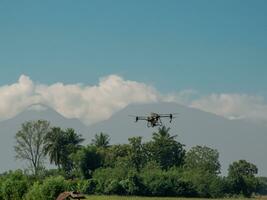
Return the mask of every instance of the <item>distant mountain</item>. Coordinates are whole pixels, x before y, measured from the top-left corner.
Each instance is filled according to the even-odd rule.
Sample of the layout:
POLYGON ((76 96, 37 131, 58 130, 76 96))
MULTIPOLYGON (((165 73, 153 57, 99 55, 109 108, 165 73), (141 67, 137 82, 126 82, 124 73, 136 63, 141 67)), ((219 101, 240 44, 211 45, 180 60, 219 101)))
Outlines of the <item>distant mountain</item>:
POLYGON ((223 174, 225 174, 230 163, 235 160, 244 159, 254 163, 258 166, 260 175, 267 176, 267 161, 266 157, 267 151, 267 126, 259 123, 255 124, 254 123, 241 120, 229 120, 222 117, 192 108, 187 107, 174 103, 154 103, 150 104, 146 104, 130 105, 124 109, 116 113, 109 119, 88 127, 76 119, 67 119, 52 109, 42 105, 36 105, 27 109, 13 118, 5 121, 0 122, 0 173, 7 170, 21 167, 25 167, 22 162, 15 161, 14 157, 15 155, 14 149, 15 137, 16 132, 20 129, 21 124, 26 121, 33 120, 44 119, 50 121, 53 126, 59 126, 63 128, 73 128, 87 140, 83 144, 89 144, 94 134, 101 132, 108 133, 111 137, 111 143, 115 144, 128 142, 128 137, 138 136, 142 136, 145 142, 151 138, 152 132, 157 131, 157 128, 147 128, 146 122, 142 121, 135 123, 133 118, 128 115, 143 115, 151 112, 166 113, 179 113, 178 117, 170 124, 167 119, 163 121, 165 125, 171 128, 171 134, 178 134, 177 140, 186 145, 186 149, 196 145, 206 145, 210 147, 218 149, 220 153, 220 159, 222 166, 223 174))
POLYGON ((168 120, 164 120, 165 125, 171 127, 171 134, 178 134, 178 140, 184 144, 185 144, 187 149, 196 145, 206 145, 210 147, 218 149, 222 166, 222 172, 225 174, 230 163, 235 160, 244 159, 254 163, 258 166, 260 175, 267 176, 267 161, 266 157, 267 151, 267 127, 262 124, 254 124, 254 123, 241 120, 230 120, 216 115, 180 105, 175 103, 155 103, 153 104, 131 105, 113 115, 110 119, 93 125, 90 128, 90 135, 100 132, 108 133, 111 137, 113 143, 121 143, 128 142, 128 137, 141 136, 146 140, 151 139, 152 132, 157 131, 157 128, 147 128, 145 121, 134 122, 134 118, 131 118, 127 115, 143 115, 151 112, 166 113, 179 113, 179 116, 170 124, 168 120))
POLYGON ((52 109, 46 106, 40 105, 35 105, 30 107, 13 118, 0 122, 0 160, 1 158, 0 165, 0 173, 7 170, 20 168, 21 167, 25 167, 25 162, 16 161, 15 158, 14 143, 15 145, 15 135, 21 127, 21 124, 27 121, 37 120, 40 119, 50 121, 52 126, 59 126, 63 128, 73 128, 80 134, 86 136, 89 131, 87 127, 77 119, 69 119, 65 118, 61 115, 52 109))

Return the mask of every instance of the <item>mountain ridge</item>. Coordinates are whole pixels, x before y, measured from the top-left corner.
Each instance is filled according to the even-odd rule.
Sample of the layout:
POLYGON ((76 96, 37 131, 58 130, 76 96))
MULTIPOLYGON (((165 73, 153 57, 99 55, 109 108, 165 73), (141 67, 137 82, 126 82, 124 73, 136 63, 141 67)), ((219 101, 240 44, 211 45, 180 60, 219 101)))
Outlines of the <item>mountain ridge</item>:
POLYGON ((179 113, 178 118, 175 118, 171 124, 168 120, 163 119, 163 123, 172 130, 169 133, 178 135, 177 140, 186 145, 187 150, 193 146, 198 145, 205 145, 219 150, 220 155, 220 159, 222 166, 222 173, 226 174, 228 166, 231 162, 241 159, 244 159, 254 163, 258 166, 260 175, 267 176, 267 162, 265 158, 266 150, 265 145, 267 142, 267 126, 253 123, 240 119, 232 120, 193 108, 188 107, 174 103, 162 103, 140 104, 132 104, 113 114, 110 118, 98 123, 87 126, 77 119, 67 119, 49 107, 45 110, 35 110, 27 109, 16 116, 10 119, 0 122, 0 132, 1 136, 0 145, 0 158, 6 162, 0 162, 0 172, 25 166, 18 162, 14 162, 15 153, 14 148, 15 140, 14 138, 22 123, 26 121, 42 119, 50 121, 52 126, 59 126, 63 128, 74 128, 78 134, 82 134, 85 139, 84 144, 89 144, 94 135, 100 132, 104 132, 110 135, 112 144, 124 143, 128 143, 128 137, 142 136, 144 141, 150 140, 153 132, 157 131, 157 128, 147 128, 145 121, 134 122, 134 118, 129 117, 128 115, 144 115, 151 112, 166 113, 179 113))
POLYGON ((107 132, 111 137, 111 143, 123 143, 128 142, 128 137, 141 136, 143 137, 144 141, 151 139, 152 132, 157 131, 157 128, 147 128, 145 122, 141 121, 137 123, 134 123, 134 119, 129 118, 128 115, 142 115, 152 112, 150 111, 161 113, 179 113, 178 117, 170 124, 168 120, 164 121, 166 126, 171 127, 171 134, 178 134, 178 140, 186 145, 187 149, 196 145, 205 145, 219 150, 221 163, 223 168, 222 172, 225 174, 230 163, 236 160, 243 159, 253 162, 259 167, 259 170, 262 174, 267 175, 267 162, 265 161, 265 153, 267 153, 264 147, 267 140, 267 134, 266 136, 267 129, 265 126, 239 119, 235 120, 230 120, 223 117, 206 112, 197 109, 191 108, 174 103, 152 103, 154 104, 131 105, 118 112, 113 115, 109 119, 90 126, 90 133, 107 132))
POLYGON ((15 134, 20 130, 21 124, 27 121, 40 120, 45 120, 49 121, 52 126, 58 126, 64 128, 73 128, 78 133, 86 136, 88 132, 88 127, 81 122, 77 119, 67 119, 51 108, 45 105, 45 110, 32 110, 30 106, 24 110, 14 117, 0 122, 0 133, 1 137, 0 144, 0 157, 2 161, 0 163, 0 173, 7 170, 11 170, 19 168, 26 167, 24 162, 22 162, 15 160, 15 152, 14 148, 15 142, 15 134))

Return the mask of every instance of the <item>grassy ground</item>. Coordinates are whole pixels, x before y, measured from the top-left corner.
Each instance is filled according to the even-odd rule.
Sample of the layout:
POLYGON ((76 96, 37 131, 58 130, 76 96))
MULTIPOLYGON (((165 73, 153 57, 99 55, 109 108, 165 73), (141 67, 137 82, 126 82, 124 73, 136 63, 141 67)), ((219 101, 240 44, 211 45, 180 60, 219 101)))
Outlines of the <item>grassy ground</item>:
MULTIPOLYGON (((88 196, 87 200, 203 200, 205 199, 189 198, 171 198, 155 197, 131 197, 115 196, 88 196)), ((235 198, 231 199, 232 200, 246 200, 241 198, 239 199, 233 199, 235 198)), ((254 199, 249 199, 252 200, 254 199)))

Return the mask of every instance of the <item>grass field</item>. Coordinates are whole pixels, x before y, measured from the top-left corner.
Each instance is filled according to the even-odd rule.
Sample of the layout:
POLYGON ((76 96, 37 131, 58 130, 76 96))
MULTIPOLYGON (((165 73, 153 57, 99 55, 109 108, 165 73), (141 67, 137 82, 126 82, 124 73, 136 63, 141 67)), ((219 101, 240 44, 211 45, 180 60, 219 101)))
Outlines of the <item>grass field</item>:
MULTIPOLYGON (((197 198, 175 198, 165 197, 167 198, 161 197, 131 197, 115 196, 88 196, 87 200, 204 200, 204 197, 203 199, 197 198)), ((236 198, 232 198, 229 200, 245 200, 245 198, 239 198, 241 199, 236 198)), ((250 200, 254 200, 252 197, 250 200)), ((224 198, 223 200, 225 200, 224 198)))

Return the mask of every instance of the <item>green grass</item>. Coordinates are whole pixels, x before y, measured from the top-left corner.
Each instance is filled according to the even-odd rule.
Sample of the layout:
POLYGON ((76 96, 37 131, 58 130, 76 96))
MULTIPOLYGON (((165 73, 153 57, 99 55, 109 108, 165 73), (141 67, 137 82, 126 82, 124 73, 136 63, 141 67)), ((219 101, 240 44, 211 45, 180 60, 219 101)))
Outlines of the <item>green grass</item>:
MULTIPOLYGON (((89 196, 88 195, 87 200, 204 200, 204 197, 203 199, 199 198, 180 198, 162 197, 140 197, 122 196, 89 196)), ((245 200, 245 198, 233 198, 229 200, 245 200)), ((254 199, 249 199, 252 200, 254 199)), ((218 198, 217 200, 219 200, 218 198)), ((223 200, 225 200, 224 198, 223 200)))

